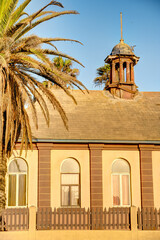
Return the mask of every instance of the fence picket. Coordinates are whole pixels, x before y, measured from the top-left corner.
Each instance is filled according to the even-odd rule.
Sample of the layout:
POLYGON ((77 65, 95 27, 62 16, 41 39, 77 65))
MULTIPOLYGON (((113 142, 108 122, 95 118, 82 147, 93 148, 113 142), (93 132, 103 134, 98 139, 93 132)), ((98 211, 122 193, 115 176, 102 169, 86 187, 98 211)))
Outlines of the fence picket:
POLYGON ((96 210, 96 218, 95 216, 96 220, 95 218, 96 222, 96 229, 100 228, 99 227, 99 212, 97 207, 96 210))
POLYGON ((152 208, 151 209, 151 229, 154 229, 155 226, 153 217, 154 213, 153 211, 155 210, 152 208))
POLYGON ((75 209, 75 229, 77 229, 77 209, 75 209))
POLYGON ((18 228, 20 231, 21 227, 21 217, 22 209, 19 209, 18 218, 19 222, 18 220, 18 228))
POLYGON ((79 214, 79 228, 81 231, 81 209, 80 207, 79 214))
MULTIPOLYGON (((108 221, 108 229, 111 229, 111 209, 109 208, 108 221)), ((106 215, 106 217, 107 217, 107 216, 106 215)))
POLYGON ((52 227, 52 208, 50 206, 49 213, 49 228, 51 231, 52 227))
POLYGON ((123 229, 124 223, 123 210, 123 208, 121 208, 121 229, 123 229))
POLYGON ((46 208, 45 215, 45 230, 49 229, 48 228, 48 208, 46 208))
POLYGON ((106 224, 107 212, 105 207, 103 214, 104 214, 104 219, 103 217, 104 221, 104 228, 102 229, 106 229, 106 224))
POLYGON ((83 228, 85 231, 85 224, 86 212, 84 207, 83 212, 83 228))
POLYGON ((4 226, 5 228, 4 223, 4 211, 2 211, 1 214, 1 228, 3 232, 4 230, 4 226))
POLYGON ((6 217, 6 222, 4 219, 5 223, 5 230, 8 231, 8 227, 9 219, 9 215, 7 209, 6 209, 4 213, 5 213, 6 217))
POLYGON ((141 215, 140 208, 138 208, 137 215, 137 225, 138 229, 141 229, 141 215))
POLYGON ((158 230, 158 223, 157 220, 158 222, 157 213, 157 209, 155 209, 155 230, 158 230))
POLYGON ((113 229, 115 229, 115 208, 113 208, 113 213, 112 211, 113 217, 113 229))
POLYGON ((56 212, 56 208, 54 208, 54 230, 56 230, 56 214, 57 216, 56 212))
MULTIPOLYGON (((119 229, 119 208, 117 208, 117 229, 119 229)), ((120 211, 121 213, 121 208, 120 211)))
POLYGON ((17 209, 13 210, 14 216, 14 230, 16 230, 17 223, 16 219, 17 221, 16 216, 16 210, 17 209))
POLYGON ((88 207, 87 216, 87 230, 91 229, 90 228, 90 211, 88 207))
POLYGON ((94 228, 94 217, 95 213, 94 215, 94 209, 92 209, 91 214, 92 226, 92 231, 94 228))
POLYGON ((150 218, 150 213, 148 208, 146 208, 146 215, 147 223, 146 226, 148 231, 150 228, 150 222, 149 224, 150 218))
POLYGON ((62 229, 64 229, 65 225, 64 219, 65 217, 64 207, 62 210, 62 229))
POLYGON ((69 209, 67 207, 67 231, 69 228, 69 209))
POLYGON ((60 228, 60 209, 58 209, 58 231, 60 228))
POLYGON ((102 231, 103 227, 103 212, 101 207, 100 212, 100 228, 102 231))

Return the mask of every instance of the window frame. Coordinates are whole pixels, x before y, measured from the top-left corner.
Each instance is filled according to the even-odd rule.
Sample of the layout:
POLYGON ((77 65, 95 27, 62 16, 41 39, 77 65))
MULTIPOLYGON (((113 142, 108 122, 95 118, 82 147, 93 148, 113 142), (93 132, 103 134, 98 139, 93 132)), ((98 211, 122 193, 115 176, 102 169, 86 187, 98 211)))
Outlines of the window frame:
POLYGON ((7 183, 6 187, 7 205, 6 203, 7 208, 27 208, 28 206, 28 165, 25 159, 24 159, 20 157, 16 157, 12 159, 11 159, 8 164, 7 173, 7 179, 6 183, 7 183), (14 206, 9 206, 8 203, 9 185, 9 176, 13 176, 14 174, 16 177, 16 205, 14 206), (20 206, 19 204, 18 206, 19 198, 19 176, 22 175, 26 175, 26 199, 25 197, 26 201, 26 205, 20 206), (19 159, 25 162, 27 167, 27 171, 25 172, 9 172, 9 165, 10 165, 12 161, 17 160, 15 159, 19 159))
POLYGON ((79 162, 75 159, 70 157, 65 159, 64 159, 61 164, 60 171, 60 191, 61 189, 60 198, 61 208, 80 208, 81 206, 81 178, 80 180, 81 174, 81 170, 79 162), (71 159, 77 162, 77 163, 79 167, 79 173, 71 173, 67 172, 63 173, 61 172, 61 168, 65 160, 68 160, 66 159, 71 159), (62 184, 62 175, 65 174, 70 174, 75 175, 75 174, 79 176, 79 179, 78 184, 62 184), (71 187, 73 186, 77 186, 79 191, 78 194, 79 192, 79 201, 78 205, 71 205, 71 187), (70 203, 70 205, 62 205, 62 187, 65 186, 69 187, 70 203))
POLYGON ((115 207, 130 207, 131 205, 131 172, 130 165, 127 160, 119 158, 117 158, 117 159, 113 161, 112 165, 113 167, 113 165, 117 160, 121 160, 126 162, 128 164, 129 168, 129 173, 127 172, 120 172, 122 173, 116 172, 111 172, 111 187, 112 185, 111 190, 112 188, 111 192, 112 196, 111 195, 112 199, 112 206, 115 207), (126 205, 121 204, 123 203, 122 190, 122 176, 126 176, 127 174, 129 181, 129 203, 130 204, 126 205), (120 205, 114 205, 113 202, 113 176, 118 176, 119 178, 119 184, 120 186, 119 185, 120 193, 120 205))

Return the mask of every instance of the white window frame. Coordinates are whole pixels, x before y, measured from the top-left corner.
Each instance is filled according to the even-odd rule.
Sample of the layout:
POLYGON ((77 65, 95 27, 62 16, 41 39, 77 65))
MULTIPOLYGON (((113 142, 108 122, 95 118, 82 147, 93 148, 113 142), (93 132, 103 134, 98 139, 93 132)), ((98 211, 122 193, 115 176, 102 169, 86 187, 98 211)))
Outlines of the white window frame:
POLYGON ((113 164, 118 160, 121 160, 126 162, 128 164, 129 168, 129 172, 115 172, 111 173, 111 192, 112 196, 111 195, 112 199, 112 206, 115 207, 130 207, 131 205, 131 171, 130 166, 127 160, 126 160, 122 158, 117 158, 113 161, 112 166, 113 168, 113 164), (113 202, 113 178, 112 176, 115 176, 113 175, 117 176, 117 175, 119 176, 120 190, 120 205, 114 205, 113 202), (127 205, 123 205, 122 202, 123 202, 122 195, 122 176, 126 176, 127 174, 129 181, 129 204, 127 205))
POLYGON ((67 157, 69 158, 64 159, 61 164, 60 171, 60 202, 61 208, 80 208, 81 206, 81 170, 80 165, 77 159, 71 157, 67 157), (71 189, 70 187, 73 186, 78 186, 78 188, 79 200, 78 205, 62 205, 62 187, 65 186, 69 186, 69 189, 70 194, 71 194, 70 189, 71 189), (77 163, 79 167, 79 173, 63 173, 61 170, 63 164, 67 159, 71 159, 77 162, 77 163), (65 174, 72 174, 70 175, 74 174, 79 175, 79 180, 78 184, 62 184, 62 175, 65 174))
POLYGON ((7 186, 6 190, 7 189, 6 193, 7 199, 7 205, 6 203, 7 208, 27 208, 28 206, 28 200, 27 202, 28 198, 28 165, 25 159, 19 157, 12 159, 8 164, 8 168, 9 170, 9 166, 13 160, 14 161, 16 159, 21 159, 23 162, 24 160, 27 166, 27 171, 25 172, 8 172, 7 170, 7 179, 6 184, 7 182, 7 186), (9 184, 9 176, 12 175, 16 175, 16 205, 14 206, 9 206, 8 204, 8 200, 9 184), (19 188, 19 175, 26 175, 26 205, 25 205, 22 206, 18 205, 18 196, 19 190, 18 192, 19 188))
POLYGON ((125 173, 112 173, 112 206, 115 207, 130 207, 131 205, 131 199, 130 184, 130 174, 128 173, 123 172, 125 173), (115 176, 119 176, 120 182, 119 180, 120 186, 120 205, 114 205, 113 202, 113 178, 114 174, 115 176), (122 195, 122 176, 126 176, 127 174, 129 181, 129 204, 127 205, 123 205, 122 202, 123 202, 122 195))

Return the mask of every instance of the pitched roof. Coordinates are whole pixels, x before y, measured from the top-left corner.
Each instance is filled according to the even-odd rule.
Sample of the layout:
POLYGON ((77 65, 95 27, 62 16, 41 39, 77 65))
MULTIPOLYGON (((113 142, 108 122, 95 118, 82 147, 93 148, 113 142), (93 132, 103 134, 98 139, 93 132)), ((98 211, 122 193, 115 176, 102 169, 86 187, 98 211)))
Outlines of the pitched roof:
POLYGON ((65 128, 58 112, 54 110, 50 103, 47 104, 50 110, 50 126, 48 129, 43 116, 39 107, 38 106, 39 126, 38 130, 35 129, 32 120, 31 122, 32 130, 34 139, 43 140, 67 141, 76 140, 76 141, 81 140, 90 141, 88 140, 119 141, 160 141, 160 92, 141 92, 132 100, 126 100, 117 98, 113 98, 111 94, 105 91, 92 90, 84 94, 79 90, 70 90, 77 101, 77 106, 70 97, 65 94, 61 89, 53 89, 54 94, 60 102, 67 115, 68 119, 69 131, 65 128))

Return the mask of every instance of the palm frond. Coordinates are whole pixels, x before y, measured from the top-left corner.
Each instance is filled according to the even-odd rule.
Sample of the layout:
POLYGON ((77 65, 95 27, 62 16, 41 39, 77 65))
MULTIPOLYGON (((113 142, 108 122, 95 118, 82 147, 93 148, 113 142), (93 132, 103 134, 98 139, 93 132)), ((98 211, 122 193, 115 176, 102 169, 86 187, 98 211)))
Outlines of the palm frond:
MULTIPOLYGON (((19 19, 22 15, 23 13, 24 15, 23 11, 28 5, 31 1, 32 0, 25 0, 11 15, 9 20, 7 32, 8 31, 10 30, 10 26, 11 27, 15 24, 18 19, 19 21, 19 19)), ((26 12, 25 14, 27 14, 26 12)))
POLYGON ((36 21, 30 25, 24 28, 19 34, 16 38, 17 39, 21 37, 29 31, 37 26, 42 23, 54 18, 62 15, 73 14, 78 14, 78 12, 76 11, 63 11, 61 12, 55 12, 40 19, 36 21))
POLYGON ((1 37, 3 33, 4 35, 5 29, 7 27, 10 16, 11 16, 12 12, 17 4, 18 0, 9 0, 7 1, 6 2, 6 6, 1 13, 0 20, 0 37, 1 37))
POLYGON ((28 104, 31 111, 33 121, 37 129, 38 127, 38 118, 36 106, 38 104, 44 116, 45 120, 48 126, 50 119, 49 110, 46 102, 46 98, 59 113, 64 124, 68 129, 68 119, 61 105, 53 93, 35 78, 39 76, 59 87, 64 90, 64 92, 76 102, 75 98, 69 90, 67 86, 75 86, 80 89, 85 88, 85 87, 80 81, 76 79, 76 75, 79 73, 79 69, 71 69, 72 61, 76 62, 82 66, 84 66, 78 60, 66 54, 59 52, 54 44, 56 41, 69 41, 83 44, 76 40, 61 38, 41 38, 34 35, 28 36, 25 34, 40 24, 59 16, 70 14, 77 14, 77 11, 63 11, 59 12, 51 11, 47 11, 46 8, 51 5, 63 8, 62 4, 56 1, 51 1, 42 8, 34 13, 29 15, 25 10, 31 0, 25 0, 17 7, 18 0, 1 0, 0 3, 0 100, 1 104, 0 109, 0 142, 2 142, 0 151, 3 151, 4 156, 9 157, 13 151, 14 146, 19 137, 21 136, 21 153, 23 148, 27 149, 31 146, 32 148, 32 135, 28 113, 26 109, 26 104, 28 104), (54 62, 49 59, 51 55, 65 58, 64 62, 59 59, 59 63, 61 70, 56 67, 54 62), (45 49, 46 43, 53 47, 53 50, 45 49), (63 64, 65 61, 65 67, 63 64))

